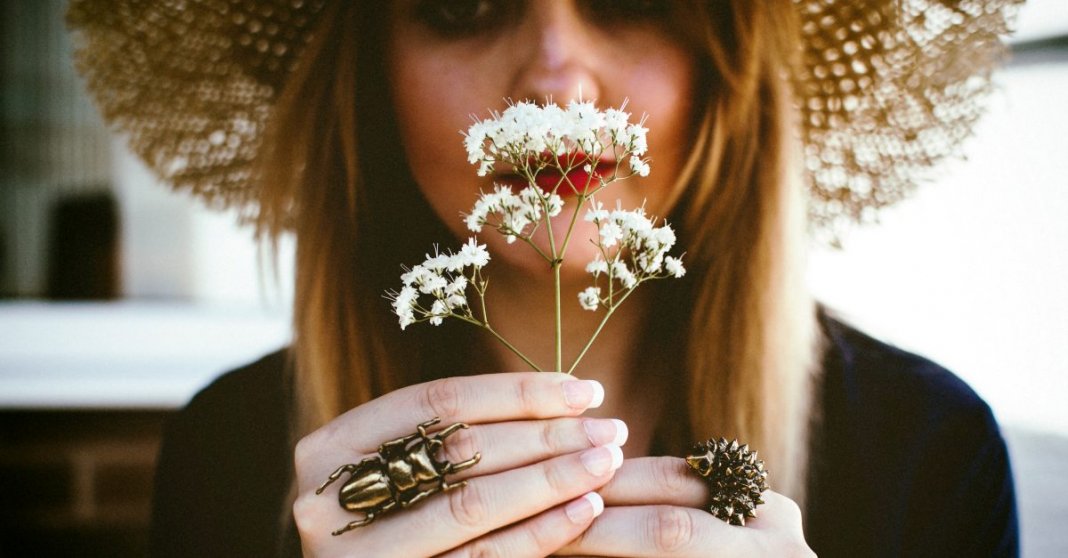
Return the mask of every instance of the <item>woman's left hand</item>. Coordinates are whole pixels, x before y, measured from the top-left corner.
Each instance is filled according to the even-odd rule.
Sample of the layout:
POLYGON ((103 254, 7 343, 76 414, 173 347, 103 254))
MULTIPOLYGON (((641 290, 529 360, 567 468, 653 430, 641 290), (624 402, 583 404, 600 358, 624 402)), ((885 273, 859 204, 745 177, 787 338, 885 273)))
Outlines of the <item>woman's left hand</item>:
POLYGON ((607 556, 745 556, 808 557, 815 556, 805 541, 799 507, 789 498, 769 490, 763 493, 764 504, 757 508, 757 518, 747 520, 744 527, 729 525, 701 508, 708 500, 708 484, 690 470, 682 458, 671 457, 628 458, 611 481, 598 491, 605 501, 605 511, 583 535, 559 551, 556 555, 607 556))

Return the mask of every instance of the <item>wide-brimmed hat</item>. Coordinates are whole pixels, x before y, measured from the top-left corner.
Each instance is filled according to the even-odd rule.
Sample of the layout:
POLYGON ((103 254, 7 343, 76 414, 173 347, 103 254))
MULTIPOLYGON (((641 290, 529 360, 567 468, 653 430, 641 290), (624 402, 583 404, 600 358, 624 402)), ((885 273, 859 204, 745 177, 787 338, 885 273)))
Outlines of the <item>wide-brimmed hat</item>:
MULTIPOLYGON (((955 153, 981 113, 981 100, 990 89, 990 74, 1005 52, 1002 40, 1021 0, 793 0, 802 22, 803 59, 794 81, 801 114, 805 169, 810 191, 810 215, 817 230, 836 230, 845 222, 871 220, 881 208, 903 199, 937 162, 955 153)), ((76 63, 106 121, 129 136, 129 147, 171 187, 192 192, 218 207, 238 207, 255 213, 256 196, 252 168, 273 106, 327 2, 340 0, 71 0, 67 22, 76 33, 76 63)))

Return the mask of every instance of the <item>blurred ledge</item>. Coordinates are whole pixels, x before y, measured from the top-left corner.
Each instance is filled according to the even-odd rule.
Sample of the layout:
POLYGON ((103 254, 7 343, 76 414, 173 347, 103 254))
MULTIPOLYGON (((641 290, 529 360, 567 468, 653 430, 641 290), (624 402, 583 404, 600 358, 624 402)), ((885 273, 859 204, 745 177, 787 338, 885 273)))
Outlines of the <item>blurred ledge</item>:
POLYGON ((202 387, 223 372, 246 363, 287 344, 291 333, 288 312, 249 306, 208 305, 186 302, 125 301, 100 303, 0 302, 0 409, 174 409, 182 406, 202 387))

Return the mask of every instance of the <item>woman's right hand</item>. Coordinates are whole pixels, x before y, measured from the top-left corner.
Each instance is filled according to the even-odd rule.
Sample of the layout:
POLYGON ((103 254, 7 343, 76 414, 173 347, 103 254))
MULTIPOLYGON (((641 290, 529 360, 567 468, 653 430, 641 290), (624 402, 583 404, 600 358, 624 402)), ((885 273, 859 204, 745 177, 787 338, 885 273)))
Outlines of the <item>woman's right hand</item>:
POLYGON ((578 417, 587 409, 599 405, 604 392, 600 384, 559 373, 525 372, 448 378, 411 386, 390 393, 348 411, 298 442, 295 452, 295 472, 299 491, 293 509, 305 556, 425 556, 441 554, 452 556, 547 556, 584 532, 601 509, 601 498, 592 492, 606 484, 623 461, 619 446, 626 441, 627 429, 622 421, 578 417), (349 478, 345 475, 319 496, 315 491, 338 466, 376 456, 380 443, 414 433, 418 424, 440 416, 439 429, 460 421, 471 425, 445 438, 443 460, 456 463, 481 453, 480 463, 447 477, 450 483, 466 480, 468 485, 434 495, 408 509, 399 507, 376 518, 372 523, 333 537, 331 533, 362 516, 339 507, 337 488, 349 478))

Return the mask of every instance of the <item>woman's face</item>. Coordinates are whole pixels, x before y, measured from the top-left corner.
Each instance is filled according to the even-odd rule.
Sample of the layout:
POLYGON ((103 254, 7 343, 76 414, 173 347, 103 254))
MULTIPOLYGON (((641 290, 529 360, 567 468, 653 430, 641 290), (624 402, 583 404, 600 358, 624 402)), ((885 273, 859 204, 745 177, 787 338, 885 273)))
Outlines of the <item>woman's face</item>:
MULTIPOLYGON (((694 62, 691 53, 672 34, 667 19, 670 2, 629 0, 403 0, 392 3, 387 63, 388 79, 401 136, 414 179, 431 206, 459 239, 470 235, 460 214, 470 211, 480 191, 492 191, 493 176, 477 177, 475 166, 468 163, 461 135, 472 123, 472 116, 486 118, 490 110, 504 110, 509 100, 543 102, 548 98, 561 105, 579 97, 596 102, 598 108, 619 107, 625 100, 633 122, 646 113, 651 174, 614 183, 596 197, 608 207, 620 201, 626 209, 645 205, 649 214, 664 215, 669 208, 663 207, 686 157, 693 119, 694 62)), ((520 268, 545 269, 545 263, 535 252, 518 244, 507 248, 504 237, 487 228, 480 235, 497 259, 520 268)), ((580 273, 597 249, 584 239, 595 237, 594 226, 580 219, 565 262, 565 273, 580 273)), ((565 230, 575 198, 565 198, 564 212, 554 220, 554 232, 565 230)))

